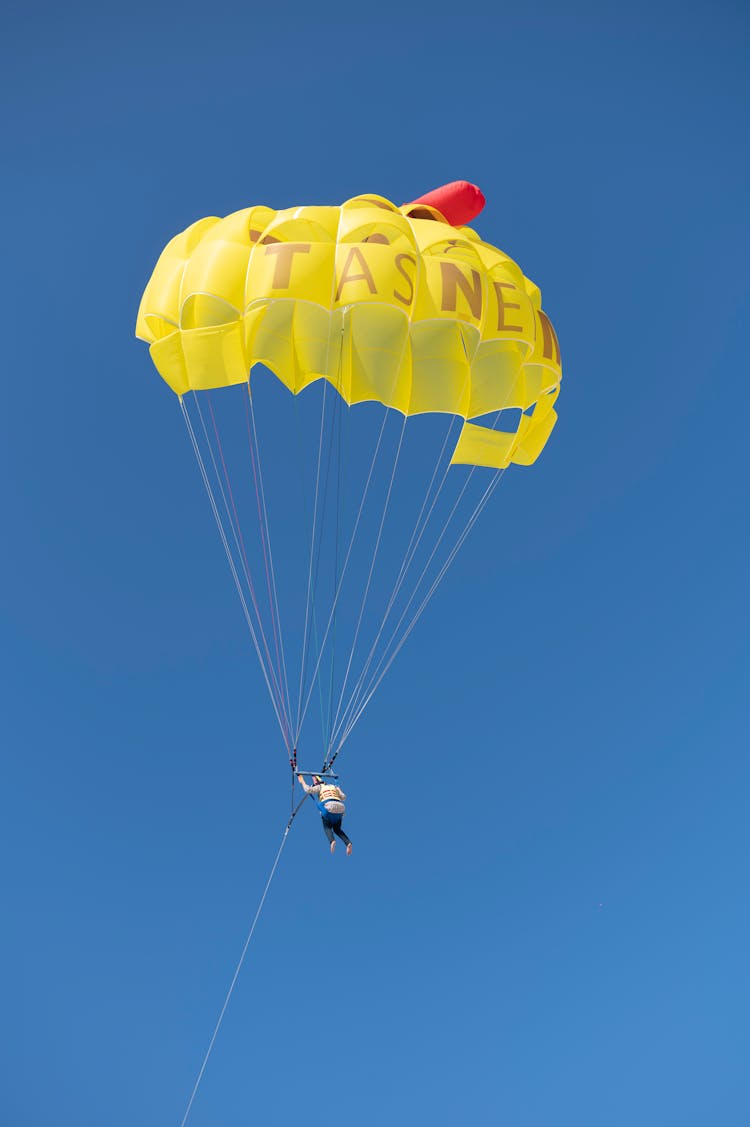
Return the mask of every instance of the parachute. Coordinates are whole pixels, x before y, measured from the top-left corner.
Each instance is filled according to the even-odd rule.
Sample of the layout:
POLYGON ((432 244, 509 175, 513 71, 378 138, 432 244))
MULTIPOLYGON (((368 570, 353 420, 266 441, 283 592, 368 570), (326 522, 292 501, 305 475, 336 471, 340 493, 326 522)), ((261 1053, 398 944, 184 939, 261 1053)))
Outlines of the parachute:
POLYGON ((561 374, 560 347, 536 286, 509 257, 464 225, 480 211, 484 198, 475 186, 458 181, 401 207, 378 195, 360 195, 338 206, 249 207, 224 217, 203 218, 166 244, 142 298, 135 333, 150 345, 152 361, 179 401, 287 751, 293 764, 315 688, 320 699, 324 770, 331 766, 508 467, 535 463, 555 424, 561 374))

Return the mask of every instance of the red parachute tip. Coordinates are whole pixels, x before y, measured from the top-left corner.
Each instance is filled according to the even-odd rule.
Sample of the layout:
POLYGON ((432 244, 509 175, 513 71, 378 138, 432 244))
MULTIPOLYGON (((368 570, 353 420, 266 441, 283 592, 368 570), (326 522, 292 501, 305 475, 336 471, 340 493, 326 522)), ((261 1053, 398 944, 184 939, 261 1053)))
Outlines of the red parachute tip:
POLYGON ((449 224, 456 227, 466 225, 480 213, 486 201, 482 191, 475 185, 466 181, 455 181, 433 190, 404 206, 410 213, 412 209, 418 209, 420 205, 435 209, 442 215, 449 224))

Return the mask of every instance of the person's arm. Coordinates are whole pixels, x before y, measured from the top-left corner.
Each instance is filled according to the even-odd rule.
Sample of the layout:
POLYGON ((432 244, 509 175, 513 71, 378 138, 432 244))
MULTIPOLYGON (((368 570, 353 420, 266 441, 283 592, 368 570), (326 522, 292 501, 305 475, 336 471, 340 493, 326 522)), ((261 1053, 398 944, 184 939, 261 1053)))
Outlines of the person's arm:
POLYGON ((299 780, 300 784, 305 792, 308 793, 312 788, 306 783, 302 774, 298 773, 296 778, 299 780))

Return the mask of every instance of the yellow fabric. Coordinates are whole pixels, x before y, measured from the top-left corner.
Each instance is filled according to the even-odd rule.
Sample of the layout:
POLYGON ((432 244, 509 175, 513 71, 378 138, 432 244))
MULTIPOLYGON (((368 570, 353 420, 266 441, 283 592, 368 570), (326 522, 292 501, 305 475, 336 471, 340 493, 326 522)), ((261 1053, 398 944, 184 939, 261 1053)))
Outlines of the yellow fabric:
POLYGON ((225 216, 204 218, 170 241, 160 257, 142 298, 135 334, 150 344, 154 365, 176 394, 245 383, 254 364, 265 364, 294 395, 319 378, 327 378, 349 405, 373 399, 406 415, 443 411, 467 419, 451 461, 501 468, 513 462, 527 466, 537 459, 557 419, 553 407, 561 377, 559 346, 552 325, 541 308, 541 293, 513 261, 467 227, 455 229, 440 219, 413 218, 380 196, 359 196, 338 207, 300 207, 277 211, 259 205, 225 216), (515 434, 495 431, 492 414, 511 407, 524 411, 515 434))

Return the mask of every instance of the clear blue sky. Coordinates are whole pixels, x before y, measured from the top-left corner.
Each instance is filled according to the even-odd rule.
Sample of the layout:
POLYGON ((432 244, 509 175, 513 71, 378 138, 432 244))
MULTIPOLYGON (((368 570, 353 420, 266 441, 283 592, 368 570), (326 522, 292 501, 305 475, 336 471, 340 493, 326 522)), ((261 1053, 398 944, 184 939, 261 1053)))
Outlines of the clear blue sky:
POLYGON ((350 1127, 412 1122, 509 1127, 740 1127, 748 1122, 748 661, 747 388, 748 10, 740 3, 469 5, 322 5, 196 5, 22 4, 6 17, 2 44, 4 248, 2 667, 3 1046, 0 1058, 0 1121, 10 1127, 122 1127, 178 1124, 288 812, 288 770, 175 402, 132 333, 141 289, 166 238, 197 218, 255 204, 337 203, 362 191, 402 201, 456 177, 480 183, 489 201, 476 229, 516 258, 540 285, 564 352, 560 423, 536 468, 510 473, 342 757, 355 856, 330 858, 311 809, 297 822, 189 1122, 197 1127, 330 1122, 333 1107, 350 1127), (382 786, 395 776, 395 815, 382 786))

